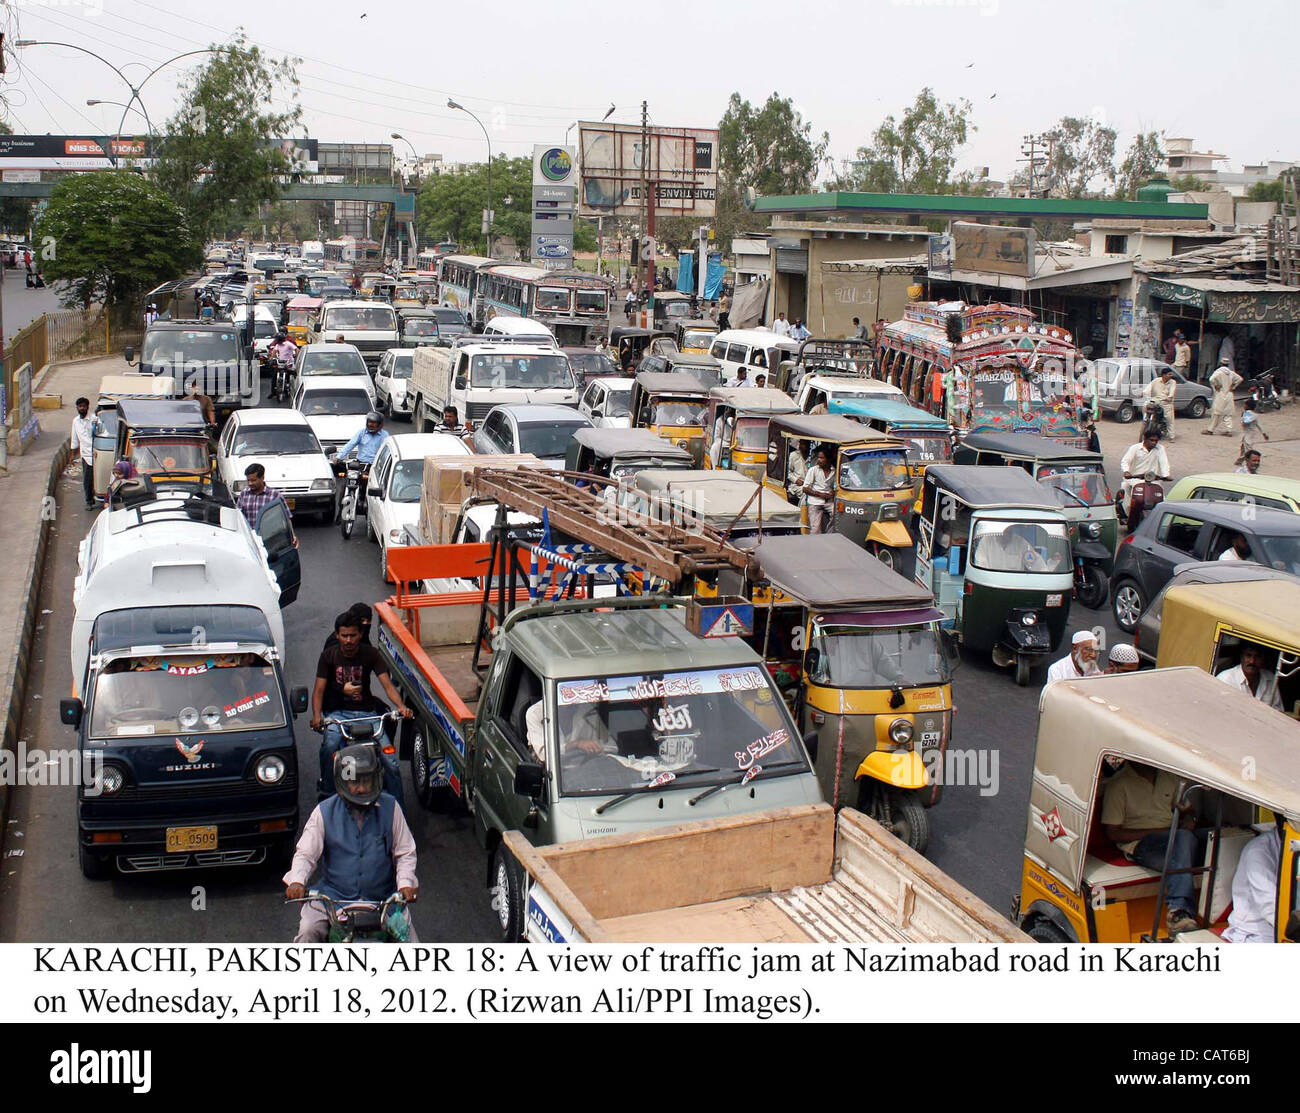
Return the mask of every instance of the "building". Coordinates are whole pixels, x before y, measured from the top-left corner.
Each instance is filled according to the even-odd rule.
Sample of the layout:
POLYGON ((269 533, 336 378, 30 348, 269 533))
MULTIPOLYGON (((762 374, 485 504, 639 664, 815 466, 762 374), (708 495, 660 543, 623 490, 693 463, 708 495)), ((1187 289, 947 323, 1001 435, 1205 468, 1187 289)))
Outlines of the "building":
POLYGON ((1195 152, 1192 138, 1166 138, 1165 143, 1168 172, 1171 177, 1190 175, 1200 179, 1213 189, 1223 190, 1238 200, 1247 196, 1252 186, 1261 182, 1272 182, 1288 169, 1297 165, 1296 161, 1274 160, 1256 164, 1245 164, 1240 172, 1231 171, 1220 165, 1228 162, 1227 156, 1206 152, 1195 152))
POLYGON ((771 260, 767 234, 757 233, 732 239, 731 248, 735 274, 734 285, 740 286, 764 279, 771 279, 771 260))

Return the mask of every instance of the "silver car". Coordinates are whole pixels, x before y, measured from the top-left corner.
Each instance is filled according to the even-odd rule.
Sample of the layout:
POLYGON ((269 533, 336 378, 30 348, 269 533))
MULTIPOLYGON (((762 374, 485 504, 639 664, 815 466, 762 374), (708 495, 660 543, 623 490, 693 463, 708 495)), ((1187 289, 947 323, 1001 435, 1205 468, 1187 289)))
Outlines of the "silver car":
POLYGON ((1210 407, 1212 392, 1210 388, 1187 379, 1163 361, 1125 357, 1097 359, 1091 364, 1096 377, 1098 402, 1102 414, 1113 416, 1119 423, 1129 423, 1141 414, 1147 386, 1166 370, 1172 371, 1176 384, 1174 406, 1177 413, 1193 418, 1202 418, 1210 407))

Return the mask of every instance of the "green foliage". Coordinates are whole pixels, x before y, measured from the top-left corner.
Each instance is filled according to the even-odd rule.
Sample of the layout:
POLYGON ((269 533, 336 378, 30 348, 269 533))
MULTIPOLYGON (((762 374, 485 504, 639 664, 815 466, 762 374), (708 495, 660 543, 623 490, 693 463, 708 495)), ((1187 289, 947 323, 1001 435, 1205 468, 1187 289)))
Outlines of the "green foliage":
MULTIPOLYGON (((458 241, 466 253, 484 254, 487 242, 481 232, 481 213, 487 206, 487 164, 477 164, 455 172, 432 176, 423 183, 417 203, 417 216, 420 242, 431 243, 446 239, 458 241)), ((492 160, 491 189, 495 221, 492 229, 494 237, 511 236, 522 249, 527 246, 531 233, 532 166, 531 158, 498 156, 492 160)))
POLYGON ((293 59, 273 59, 241 34, 211 58, 185 86, 178 111, 167 124, 152 177, 187 211, 193 226, 204 238, 223 231, 254 213, 261 204, 278 200, 289 166, 287 159, 271 141, 300 134, 301 110, 295 105, 282 113, 270 110, 271 96, 296 98, 298 83, 293 59))
POLYGON ((1116 131, 1091 118, 1064 117, 1044 135, 1051 145, 1048 163, 1048 173, 1053 196, 1078 199, 1088 195, 1092 182, 1099 176, 1112 183, 1117 179, 1114 165, 1116 131))
POLYGON ((58 183, 36 227, 34 247, 45 278, 69 284, 61 296, 66 305, 88 307, 96 300, 121 317, 134 311, 141 296, 160 283, 180 276, 202 262, 201 240, 195 233, 184 212, 162 189, 131 170, 106 170, 71 176, 58 183))
POLYGON ((1165 161, 1165 155, 1161 143, 1161 134, 1155 131, 1136 134, 1120 166, 1117 193, 1118 199, 1134 200, 1138 189, 1160 173, 1165 161))
POLYGON ((1283 186, 1281 178, 1268 182, 1256 182, 1250 188, 1247 195, 1247 200, 1254 202, 1273 202, 1281 205, 1283 198, 1283 186))
POLYGON ((1209 182, 1192 174, 1185 174, 1171 178, 1171 185, 1175 192, 1204 192, 1210 189, 1209 182))
POLYGON ((597 231, 595 221, 580 218, 575 221, 574 234, 574 252, 585 252, 597 250, 597 231))
MULTIPOLYGON (((0 200, 0 230, 16 234, 26 235, 31 223, 35 203, 35 199, 7 197, 0 200)), ((0 120, 0 135, 13 135, 13 128, 6 122, 0 120)))
POLYGON ((860 147, 852 170, 835 184, 837 188, 865 192, 943 194, 953 192, 956 185, 950 180, 958 152, 975 128, 969 121, 972 105, 964 98, 956 103, 940 104, 927 86, 919 92, 913 104, 904 111, 901 121, 889 114, 873 133, 870 146, 860 147))
POLYGON ((751 187, 760 195, 784 195, 810 191, 829 147, 828 133, 814 138, 811 124, 804 121, 791 100, 772 93, 760 109, 733 92, 719 127, 719 171, 729 184, 741 188, 751 187))

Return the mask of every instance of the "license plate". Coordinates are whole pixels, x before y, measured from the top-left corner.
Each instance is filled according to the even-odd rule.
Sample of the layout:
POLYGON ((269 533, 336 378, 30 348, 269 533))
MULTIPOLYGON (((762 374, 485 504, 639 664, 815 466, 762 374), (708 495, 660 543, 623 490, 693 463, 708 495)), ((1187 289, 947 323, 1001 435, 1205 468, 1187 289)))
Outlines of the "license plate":
POLYGON ((1045 605, 1049 607, 1056 607, 1063 605, 1063 594, 1059 593, 1053 593, 1046 596, 1045 605))
POLYGON ((941 731, 923 731, 920 735, 920 743, 923 748, 936 746, 940 744, 941 740, 941 731))
POLYGON ((196 851, 215 850, 218 844, 217 827, 213 826, 177 827, 166 829, 165 849, 167 853, 182 853, 196 851))
POLYGON ((285 498, 285 502, 289 510, 292 511, 295 507, 295 499, 291 498, 285 498))

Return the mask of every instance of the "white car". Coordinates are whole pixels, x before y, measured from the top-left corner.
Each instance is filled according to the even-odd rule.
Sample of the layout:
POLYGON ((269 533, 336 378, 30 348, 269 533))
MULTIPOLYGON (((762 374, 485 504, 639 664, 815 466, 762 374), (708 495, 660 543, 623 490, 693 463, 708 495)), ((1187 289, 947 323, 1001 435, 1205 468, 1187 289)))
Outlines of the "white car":
POLYGON ((299 348, 293 374, 293 386, 295 390, 305 379, 318 376, 370 376, 361 353, 352 344, 329 342, 304 345, 299 348))
POLYGON ((368 375, 352 376, 321 375, 307 378, 298 385, 293 396, 293 408, 304 415, 326 455, 340 448, 365 426, 365 415, 375 407, 373 385, 368 375))
POLYGON ((242 304, 234 305, 231 312, 231 321, 242 328, 249 312, 253 313, 254 322, 253 343, 254 355, 260 355, 268 348, 280 330, 278 319, 266 305, 256 303, 252 305, 242 304))
POLYGON ((630 411, 629 406, 633 381, 630 377, 596 377, 588 381, 579 402, 578 410, 598 428, 630 428, 630 411))
POLYGON ((394 417, 402 416, 409 419, 411 415, 411 405, 407 398, 407 385, 411 378, 413 369, 413 348, 391 348, 382 354, 376 373, 375 384, 377 400, 380 410, 394 417))
POLYGON ((449 434, 404 433, 390 436, 384 441, 375 457, 366 494, 367 534, 378 543, 381 572, 388 581, 386 555, 388 546, 408 544, 407 527, 418 523, 425 459, 430 456, 470 455, 470 449, 460 438, 449 434))
POLYGON ((267 486, 280 492, 296 517, 306 513, 316 513, 326 522, 333 516, 335 487, 334 474, 306 417, 296 409, 259 408, 238 410, 231 415, 218 441, 217 461, 220 474, 230 491, 237 495, 246 485, 245 470, 253 463, 263 464, 267 486))

